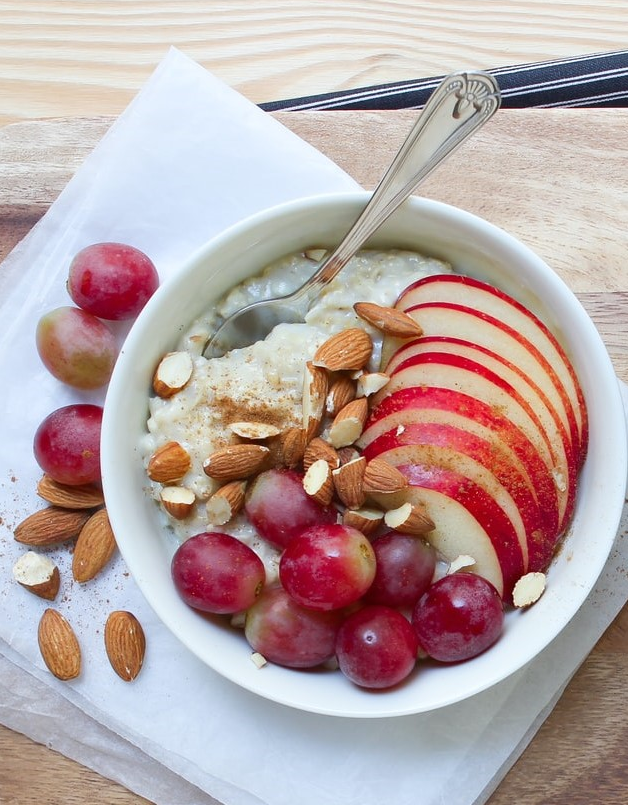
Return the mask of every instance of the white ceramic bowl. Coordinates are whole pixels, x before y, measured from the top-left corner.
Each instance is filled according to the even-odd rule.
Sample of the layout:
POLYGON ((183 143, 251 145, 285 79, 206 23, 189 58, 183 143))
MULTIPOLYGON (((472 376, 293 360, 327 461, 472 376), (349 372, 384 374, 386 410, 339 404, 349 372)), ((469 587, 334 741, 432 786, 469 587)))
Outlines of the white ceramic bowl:
POLYGON ((503 636, 489 651, 466 663, 419 670, 404 684, 387 692, 370 692, 354 686, 339 672, 303 672, 270 665, 258 670, 250 658, 250 650, 241 632, 215 625, 180 601, 170 577, 170 561, 177 544, 161 523, 155 503, 142 493, 146 478, 137 446, 145 427, 152 372, 161 354, 173 348, 182 329, 234 285, 282 255, 313 245, 333 246, 366 202, 367 193, 309 198, 265 211, 229 229, 202 248, 150 301, 131 330, 119 358, 108 391, 103 425, 102 466, 106 502, 119 547, 137 584, 161 620, 201 660, 234 683, 267 698, 299 709, 345 717, 384 717, 433 710, 468 697, 499 682, 533 659, 565 626, 587 597, 607 558, 615 536, 624 499, 626 472, 625 421, 619 389, 607 352, 591 320, 569 289, 541 259, 512 237, 487 222, 455 208, 419 198, 411 199, 382 227, 371 245, 410 248, 450 261, 455 268, 494 283, 533 308, 558 333, 572 359, 583 386, 590 420, 590 448, 581 477, 575 515, 564 546, 551 566, 548 588, 538 603, 527 611, 508 614, 503 636))

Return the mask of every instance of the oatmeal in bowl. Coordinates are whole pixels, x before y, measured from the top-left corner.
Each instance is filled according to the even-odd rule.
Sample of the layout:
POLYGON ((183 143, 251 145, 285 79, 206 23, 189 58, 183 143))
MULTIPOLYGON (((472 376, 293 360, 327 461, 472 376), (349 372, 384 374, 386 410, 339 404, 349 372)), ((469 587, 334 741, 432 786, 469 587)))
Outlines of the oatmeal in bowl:
POLYGON ((208 361, 202 354, 207 338, 224 317, 250 301, 288 293, 312 272, 323 251, 335 245, 365 202, 366 193, 303 200, 257 215, 213 240, 155 295, 129 335, 110 384, 103 428, 103 479, 109 512, 121 550, 139 586, 163 622, 201 659, 232 681, 267 698, 302 709, 353 717, 390 716, 439 708, 497 683, 535 656, 568 623, 597 577, 612 545, 623 501, 625 452, 617 447, 624 418, 612 367, 596 330, 572 294, 544 263, 516 240, 480 219, 445 205, 414 198, 397 211, 311 308, 305 323, 279 325, 265 341, 208 361), (478 601, 486 624, 480 642, 459 635, 455 649, 443 646, 434 624, 452 594, 478 601), (386 638, 389 670, 384 673, 365 649, 367 631, 386 638), (278 639, 282 618, 299 621, 290 639, 278 639), (402 573, 389 556, 406 557, 402 573), (405 591, 397 583, 411 567, 405 591))

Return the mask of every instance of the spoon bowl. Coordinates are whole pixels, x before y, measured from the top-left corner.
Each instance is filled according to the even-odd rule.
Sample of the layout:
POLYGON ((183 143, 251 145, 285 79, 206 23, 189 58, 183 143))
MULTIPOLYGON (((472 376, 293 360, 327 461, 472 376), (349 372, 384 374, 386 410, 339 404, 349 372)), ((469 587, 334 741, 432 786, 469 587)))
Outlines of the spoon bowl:
POLYGON ((447 157, 491 118, 500 106, 500 90, 494 78, 485 72, 473 73, 457 73, 447 76, 431 95, 400 149, 364 208, 340 243, 323 261, 315 273, 299 288, 291 294, 278 298, 259 301, 245 307, 228 317, 210 338, 203 353, 207 357, 219 357, 232 349, 246 346, 264 338, 277 324, 303 321, 309 307, 325 286, 329 284, 369 238, 429 174, 447 157))

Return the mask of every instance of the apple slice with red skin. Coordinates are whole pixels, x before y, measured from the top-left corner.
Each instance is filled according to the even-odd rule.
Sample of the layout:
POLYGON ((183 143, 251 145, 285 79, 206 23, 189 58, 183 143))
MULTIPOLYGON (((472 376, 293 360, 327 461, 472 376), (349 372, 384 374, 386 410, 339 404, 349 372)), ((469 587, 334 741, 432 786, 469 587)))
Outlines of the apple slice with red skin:
POLYGON ((436 527, 428 535, 428 540, 449 562, 463 554, 472 556, 475 561, 473 570, 488 579, 505 599, 509 600, 514 585, 524 572, 523 554, 511 523, 492 497, 476 484, 455 471, 432 465, 407 464, 397 467, 408 478, 409 486, 399 492, 377 494, 373 496, 381 505, 388 507, 400 506, 406 502, 424 505, 436 527))
POLYGON ((397 368, 401 368, 415 355, 432 352, 455 354, 479 363, 490 372, 500 377, 524 399, 534 411, 552 444, 561 441, 570 464, 577 465, 570 434, 567 430, 568 424, 563 421, 551 402, 535 382, 520 369, 505 358, 486 348, 460 338, 455 338, 448 336, 426 336, 408 344, 396 352, 387 366, 387 373, 393 376, 397 368))
POLYGON ((562 443, 552 444, 531 407, 503 380, 477 363, 461 356, 442 353, 425 353, 416 355, 397 368, 384 390, 373 397, 373 408, 379 405, 385 394, 409 387, 434 386, 465 392, 502 412, 514 425, 522 430, 535 446, 555 480, 559 506, 559 530, 565 526, 572 513, 575 494, 575 467, 569 464, 569 458, 565 453, 562 443))
MULTIPOLYGON (((396 428, 379 436, 365 448, 363 454, 368 461, 376 457, 382 458, 394 466, 409 464, 431 465, 454 471, 475 483, 491 496, 510 520, 522 550, 525 570, 545 570, 554 550, 558 536, 557 531, 548 531, 540 508, 527 479, 512 463, 507 453, 493 440, 486 440, 464 429, 447 423, 409 423, 400 433, 396 428)), ((499 538, 505 538, 501 532, 499 538)))
POLYGON ((472 396, 456 390, 429 386, 411 387, 401 389, 386 397, 372 412, 357 445, 362 451, 372 442, 387 431, 400 430, 415 422, 425 422, 454 425, 484 439, 495 441, 506 454, 510 456, 513 464, 524 474, 542 512, 545 531, 558 534, 558 500, 554 478, 533 444, 523 431, 516 426, 496 408, 472 396))
POLYGON ((580 452, 584 454, 588 439, 587 411, 583 393, 573 366, 560 342, 545 323, 527 307, 507 293, 483 281, 460 274, 444 274, 425 277, 410 285, 399 298, 396 306, 404 311, 426 302, 449 302, 473 308, 499 321, 533 345, 549 364, 567 393, 574 413, 579 439, 573 443, 579 446, 580 452))
POLYGON ((582 452, 582 440, 579 423, 580 419, 572 401, 557 374, 542 353, 529 341, 512 328, 500 321, 474 308, 447 302, 422 303, 404 311, 421 325, 425 336, 437 335, 463 339, 501 355, 527 375, 543 392, 564 421, 568 422, 572 441, 579 465, 582 452))

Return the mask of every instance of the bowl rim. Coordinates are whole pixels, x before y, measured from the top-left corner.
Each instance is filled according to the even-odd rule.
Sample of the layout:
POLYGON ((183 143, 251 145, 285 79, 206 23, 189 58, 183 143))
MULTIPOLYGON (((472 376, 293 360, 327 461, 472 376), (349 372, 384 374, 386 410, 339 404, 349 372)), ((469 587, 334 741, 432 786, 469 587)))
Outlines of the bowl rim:
MULTIPOLYGON (((332 716, 373 718, 408 715, 444 707, 474 695, 502 681, 523 667, 545 648, 568 623, 578 610, 597 581, 611 550, 623 506, 625 483, 617 482, 605 491, 605 540, 588 565, 588 574, 576 584, 574 597, 563 605, 558 619, 544 636, 537 636, 527 651, 521 651, 507 673, 491 671, 490 663, 481 662, 485 675, 463 692, 454 687, 434 705, 426 705, 393 689, 375 697, 371 691, 360 691, 364 700, 359 705, 355 696, 351 696, 351 706, 346 703, 327 704, 322 698, 308 703, 299 700, 300 686, 282 683, 266 690, 258 671, 257 681, 248 674, 236 674, 195 642, 196 628, 189 632, 188 619, 181 609, 170 610, 165 604, 165 597, 153 587, 141 568, 143 557, 128 536, 125 508, 134 503, 128 494, 121 496, 120 463, 129 457, 127 445, 124 449, 114 437, 128 394, 128 380, 135 359, 145 349, 147 332, 167 305, 168 298, 182 281, 201 272, 208 259, 246 235, 263 230, 268 224, 286 217, 340 209, 358 211, 370 196, 368 192, 355 191, 301 198, 265 209, 236 223, 208 240, 169 278, 161 285, 135 321, 123 345, 106 394, 102 430, 101 459, 104 490, 111 521, 123 557, 142 594, 163 624, 194 654, 215 671, 241 686, 267 699, 299 709, 332 716)), ((448 204, 414 196, 402 205, 409 215, 432 216, 481 235, 525 262, 533 279, 542 278, 544 287, 550 288, 570 310, 586 343, 596 348, 596 361, 591 370, 597 379, 601 378, 607 418, 619 431, 616 435, 617 449, 609 460, 609 472, 625 480, 628 470, 625 415, 618 381, 613 389, 611 377, 617 380, 609 356, 598 332, 585 310, 567 286, 538 255, 513 236, 479 216, 448 204)), ((127 482, 134 477, 123 465, 123 476, 127 482)), ((298 672, 280 668, 290 675, 298 672)), ((188 608, 191 618, 199 617, 188 608)), ((139 452, 133 447, 135 459, 139 452)), ((177 334, 172 333, 171 344, 177 334)))

